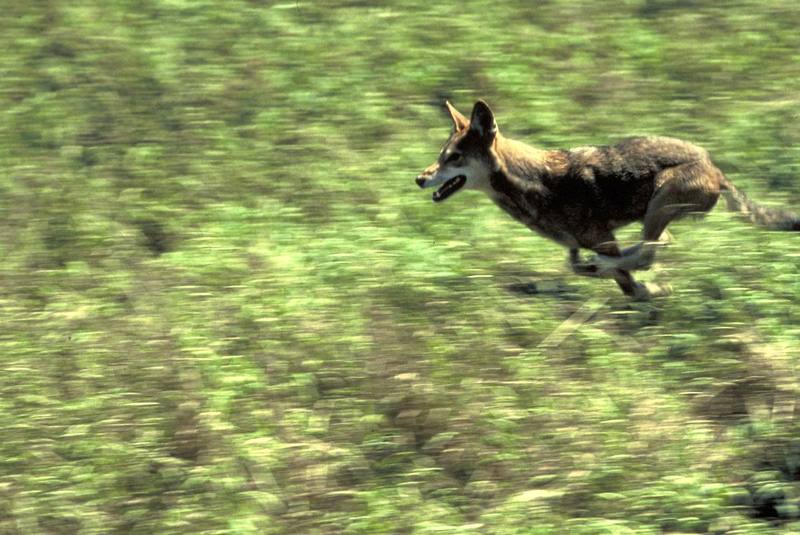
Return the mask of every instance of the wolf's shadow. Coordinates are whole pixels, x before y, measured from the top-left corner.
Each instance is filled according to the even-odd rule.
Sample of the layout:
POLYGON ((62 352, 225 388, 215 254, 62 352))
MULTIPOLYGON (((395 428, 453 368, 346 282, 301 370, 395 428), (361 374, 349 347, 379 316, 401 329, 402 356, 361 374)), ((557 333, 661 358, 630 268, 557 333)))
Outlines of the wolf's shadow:
POLYGON ((501 286, 511 293, 522 298, 533 297, 538 297, 553 298, 563 300, 572 300, 579 299, 580 295, 578 289, 574 286, 567 284, 564 280, 558 279, 548 279, 536 277, 535 279, 525 277, 512 282, 501 282, 501 286))

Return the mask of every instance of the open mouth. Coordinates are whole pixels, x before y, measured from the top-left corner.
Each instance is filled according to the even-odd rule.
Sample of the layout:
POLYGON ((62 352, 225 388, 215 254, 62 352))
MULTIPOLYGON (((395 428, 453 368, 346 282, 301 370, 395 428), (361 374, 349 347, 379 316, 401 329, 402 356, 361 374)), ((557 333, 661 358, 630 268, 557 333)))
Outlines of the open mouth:
POLYGON ((432 198, 434 202, 441 202, 463 187, 466 182, 466 176, 462 175, 457 176, 452 178, 445 182, 438 190, 434 192, 432 198))

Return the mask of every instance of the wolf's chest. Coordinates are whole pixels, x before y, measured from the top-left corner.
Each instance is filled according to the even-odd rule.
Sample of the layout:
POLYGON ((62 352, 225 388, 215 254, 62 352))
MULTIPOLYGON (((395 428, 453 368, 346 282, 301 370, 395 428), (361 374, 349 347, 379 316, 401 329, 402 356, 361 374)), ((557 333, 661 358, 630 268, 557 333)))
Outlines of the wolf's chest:
POLYGON ((548 220, 548 218, 542 218, 536 206, 523 197, 514 197, 501 193, 495 192, 491 196, 492 200, 504 211, 516 220, 535 232, 545 237, 569 247, 575 247, 575 240, 570 233, 557 222, 548 220))
POLYGON ((502 194, 495 193, 491 196, 493 201, 504 211, 518 221, 529 227, 536 226, 537 214, 534 208, 533 210, 524 199, 518 199, 502 194))

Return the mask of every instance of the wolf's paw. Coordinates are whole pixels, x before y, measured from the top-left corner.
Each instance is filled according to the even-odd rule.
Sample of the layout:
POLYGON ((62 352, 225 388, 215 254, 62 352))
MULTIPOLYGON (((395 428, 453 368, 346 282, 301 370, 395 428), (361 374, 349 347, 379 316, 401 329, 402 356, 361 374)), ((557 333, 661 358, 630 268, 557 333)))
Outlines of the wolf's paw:
POLYGON ((576 273, 584 275, 604 278, 613 277, 615 269, 618 269, 618 258, 601 255, 596 255, 589 258, 586 262, 582 262, 572 266, 576 273))
POLYGON ((586 262, 571 263, 570 266, 573 272, 578 275, 589 277, 603 277, 600 271, 598 266, 590 261, 586 262))
POLYGON ((656 250, 657 247, 665 245, 668 242, 642 242, 624 250, 621 257, 618 261, 619 267, 628 271, 643 270, 647 270, 651 268, 654 262, 656 250))
POLYGON ((637 301, 647 301, 654 298, 664 297, 672 294, 672 287, 668 284, 646 283, 637 283, 632 298, 637 301))
POLYGON ((579 275, 586 276, 596 276, 597 269, 594 265, 584 262, 577 263, 570 263, 570 267, 574 273, 579 275))

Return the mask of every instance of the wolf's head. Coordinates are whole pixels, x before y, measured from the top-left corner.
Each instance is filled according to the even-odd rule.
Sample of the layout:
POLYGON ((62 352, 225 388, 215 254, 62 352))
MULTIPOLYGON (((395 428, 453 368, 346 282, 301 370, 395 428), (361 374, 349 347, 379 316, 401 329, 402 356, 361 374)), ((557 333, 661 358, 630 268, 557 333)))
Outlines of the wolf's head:
POLYGON ((422 188, 438 187, 432 198, 434 202, 441 202, 462 189, 488 190, 493 165, 492 147, 499 132, 492 112, 484 101, 479 100, 474 106, 469 120, 446 101, 445 106, 452 120, 454 130, 442 149, 436 162, 424 170, 416 179, 416 183, 422 188))

